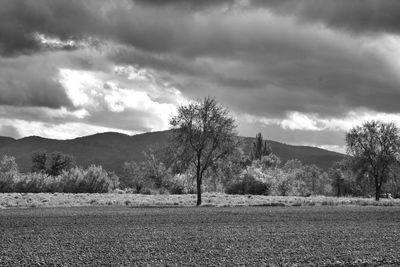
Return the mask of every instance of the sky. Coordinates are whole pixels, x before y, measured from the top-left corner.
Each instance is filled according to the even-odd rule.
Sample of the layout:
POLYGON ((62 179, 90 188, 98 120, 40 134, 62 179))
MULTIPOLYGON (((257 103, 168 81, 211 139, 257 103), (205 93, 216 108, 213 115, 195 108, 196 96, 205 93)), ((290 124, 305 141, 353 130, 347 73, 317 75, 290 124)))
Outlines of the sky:
POLYGON ((400 123, 400 0, 131 0, 34 0, 1 0, 0 6, 0 135, 18 138, 34 135, 50 138, 64 139, 110 131, 132 134, 169 129, 169 119, 177 112, 177 107, 207 96, 213 97, 229 109, 236 121, 238 135, 254 136, 260 131, 266 139, 300 145, 310 145, 341 152, 345 151, 345 133, 353 127, 369 120, 380 120, 400 123))

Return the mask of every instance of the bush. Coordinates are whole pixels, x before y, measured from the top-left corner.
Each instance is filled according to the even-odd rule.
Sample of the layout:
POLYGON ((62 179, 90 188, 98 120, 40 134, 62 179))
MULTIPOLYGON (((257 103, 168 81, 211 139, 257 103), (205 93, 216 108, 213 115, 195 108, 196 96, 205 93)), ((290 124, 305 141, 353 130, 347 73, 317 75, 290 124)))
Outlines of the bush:
POLYGON ((83 186, 87 183, 84 182, 85 176, 85 172, 82 168, 76 167, 67 171, 63 171, 60 176, 60 183, 61 183, 63 187, 62 192, 71 193, 83 193, 87 192, 87 188, 83 186))
POLYGON ((63 186, 63 192, 70 193, 104 193, 109 192, 118 187, 119 183, 118 177, 114 173, 108 174, 101 166, 91 165, 87 170, 77 167, 73 168, 68 171, 63 170, 60 181, 63 186))
POLYGON ((114 172, 108 173, 100 166, 91 165, 87 170, 77 167, 66 170, 67 169, 62 170, 61 174, 56 176, 50 175, 42 171, 25 174, 18 173, 18 166, 15 161, 15 157, 5 156, 0 160, 0 192, 36 193, 46 192, 85 193, 101 193, 110 192, 119 186, 119 178, 114 172))
POLYGON ((18 180, 16 180, 14 186, 13 191, 21 193, 31 193, 52 192, 50 193, 58 192, 62 192, 62 185, 60 182, 60 177, 53 177, 48 175, 44 173, 31 173, 27 174, 21 174, 18 180))
POLYGON ((196 186, 194 180, 190 175, 186 174, 178 174, 171 177, 166 181, 165 180, 164 186, 168 189, 169 193, 174 194, 192 194, 196 192, 196 186))
POLYGON ((12 192, 14 189, 15 180, 19 179, 18 178, 18 173, 6 172, 0 172, 0 192, 3 193, 8 192, 12 192))
POLYGON ((269 195, 270 193, 270 185, 261 181, 256 179, 255 177, 248 173, 245 173, 242 179, 238 181, 234 182, 227 187, 226 192, 228 194, 242 194, 263 195, 269 195))
POLYGON ((15 162, 15 158, 10 156, 3 156, 0 162, 0 192, 12 192, 14 189, 14 185, 19 176, 18 167, 17 163, 15 162))
POLYGON ((143 164, 139 164, 134 161, 130 161, 132 162, 124 162, 123 169, 123 174, 122 178, 121 183, 122 188, 131 188, 135 189, 135 193, 139 193, 146 183, 144 182, 146 181, 145 176, 145 172, 143 171, 144 167, 143 164))

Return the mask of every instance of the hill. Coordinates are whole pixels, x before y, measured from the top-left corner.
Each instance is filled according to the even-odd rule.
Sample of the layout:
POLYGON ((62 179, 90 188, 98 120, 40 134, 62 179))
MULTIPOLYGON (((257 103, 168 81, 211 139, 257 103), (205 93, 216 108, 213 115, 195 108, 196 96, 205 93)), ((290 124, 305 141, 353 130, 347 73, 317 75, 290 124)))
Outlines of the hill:
MULTIPOLYGON (((0 155, 11 155, 15 157, 22 172, 28 172, 31 167, 31 158, 33 153, 39 151, 48 151, 46 152, 60 151, 64 153, 72 154, 75 158, 78 164, 85 167, 91 164, 97 164, 102 165, 105 169, 120 172, 124 161, 140 161, 144 159, 143 151, 147 150, 151 147, 155 149, 163 147, 167 144, 170 132, 168 131, 146 133, 132 136, 118 133, 103 133, 67 140, 60 140, 50 139, 34 136, 16 139, 5 137, 0 137, 0 155)), ((326 170, 334 162, 343 158, 342 154, 314 147, 302 146, 294 146, 273 141, 269 141, 273 152, 281 158, 283 163, 290 159, 297 158, 307 164, 314 164, 326 170)), ((243 140, 243 151, 247 154, 254 139, 249 137, 241 137, 243 140)))

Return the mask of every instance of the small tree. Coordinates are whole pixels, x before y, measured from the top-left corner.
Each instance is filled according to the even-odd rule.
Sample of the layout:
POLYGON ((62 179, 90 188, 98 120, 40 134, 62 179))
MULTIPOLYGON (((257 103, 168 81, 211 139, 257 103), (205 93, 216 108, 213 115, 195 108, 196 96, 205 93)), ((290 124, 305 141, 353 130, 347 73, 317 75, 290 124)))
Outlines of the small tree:
POLYGON ((34 172, 41 172, 45 173, 46 171, 47 153, 45 152, 34 152, 32 156, 32 166, 31 171, 34 172))
POLYGON ((169 177, 169 173, 164 163, 160 161, 152 150, 148 151, 150 152, 143 152, 145 157, 145 161, 143 162, 142 162, 145 173, 146 179, 147 179, 153 182, 155 187, 157 188, 161 188, 165 179, 169 177))
POLYGON ((197 205, 201 205, 201 188, 203 175, 206 170, 220 159, 224 159, 232 153, 237 145, 237 139, 234 134, 235 124, 234 119, 230 117, 228 110, 219 104, 214 99, 207 97, 200 101, 190 103, 188 105, 179 107, 178 114, 170 120, 170 125, 173 130, 172 145, 175 149, 179 160, 193 164, 196 170, 197 200, 197 205))
POLYGON ((73 155, 65 154, 61 152, 54 152, 49 155, 45 152, 35 152, 32 156, 32 169, 31 167, 32 172, 39 172, 46 173, 52 176, 57 176, 61 174, 63 170, 68 170, 75 167, 75 161, 73 155))
POLYGON ((59 152, 53 152, 50 157, 50 160, 48 170, 48 174, 52 176, 57 176, 61 174, 63 170, 68 170, 74 167, 75 165, 75 161, 72 155, 66 154, 59 152))
POLYGON ((398 161, 400 142, 399 130, 394 123, 386 123, 375 121, 367 122, 360 126, 355 127, 346 134, 347 153, 354 158, 353 164, 357 166, 358 169, 362 169, 366 171, 366 173, 374 179, 375 191, 375 199, 379 202, 382 186, 388 178, 390 170, 390 167, 398 161))
POLYGON ((320 176, 322 172, 320 168, 319 168, 314 164, 312 165, 307 165, 303 166, 303 180, 305 183, 308 189, 311 194, 316 194, 317 192, 318 184, 320 181, 320 176))
POLYGON ((138 194, 141 191, 145 184, 145 175, 144 173, 142 164, 139 164, 134 161, 130 161, 132 162, 124 162, 123 169, 124 174, 123 179, 124 180, 120 182, 125 186, 130 187, 135 189, 138 194))

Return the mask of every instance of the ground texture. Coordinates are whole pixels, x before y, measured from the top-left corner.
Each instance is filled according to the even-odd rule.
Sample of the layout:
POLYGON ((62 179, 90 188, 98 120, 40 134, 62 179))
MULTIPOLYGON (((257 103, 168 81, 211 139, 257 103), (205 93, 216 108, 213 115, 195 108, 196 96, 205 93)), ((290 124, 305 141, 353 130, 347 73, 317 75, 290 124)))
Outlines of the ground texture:
MULTIPOLYGON (((82 193, 78 194, 60 193, 22 193, 0 193, 0 209, 20 207, 27 207, 31 208, 44 207, 67 207, 90 206, 127 206, 131 207, 178 206, 192 206, 196 205, 196 195, 171 195, 163 194, 149 195, 124 193, 123 190, 115 193, 91 194, 82 193)), ((400 206, 400 199, 382 199, 378 202, 371 198, 359 198, 314 196, 308 197, 285 196, 235 195, 229 195, 221 193, 203 193, 203 205, 220 207, 223 206, 303 206, 326 205, 330 206, 339 205, 384 206, 400 206)))
POLYGON ((323 206, 303 207, 245 207, 153 208, 105 207, 50 208, 28 209, 5 209, 0 212, 0 266, 150 266, 232 266, 236 265, 271 266, 386 266, 400 266, 400 207, 323 206))

